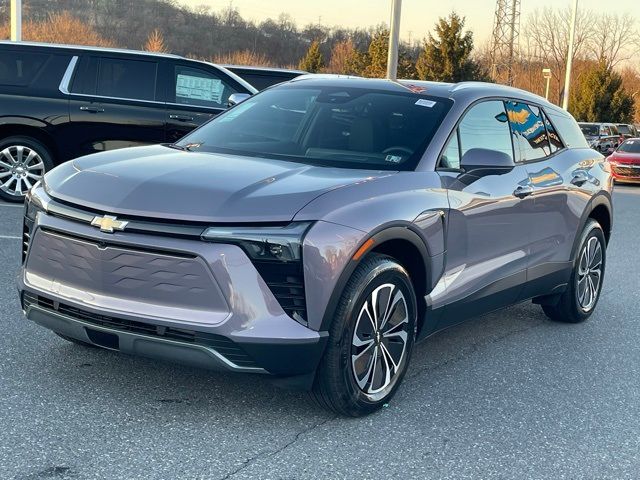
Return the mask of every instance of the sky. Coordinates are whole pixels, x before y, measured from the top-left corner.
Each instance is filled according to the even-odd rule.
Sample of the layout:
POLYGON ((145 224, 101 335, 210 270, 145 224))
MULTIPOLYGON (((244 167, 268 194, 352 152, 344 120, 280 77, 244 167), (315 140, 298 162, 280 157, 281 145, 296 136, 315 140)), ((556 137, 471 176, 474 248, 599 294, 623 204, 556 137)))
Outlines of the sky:
MULTIPOLYGON (((260 21, 270 17, 275 19, 282 11, 291 15, 299 26, 319 22, 328 26, 366 27, 389 22, 391 0, 178 0, 179 3, 190 6, 207 5, 215 12, 231 5, 237 9, 244 18, 260 21)), ((438 1, 426 0, 402 0, 401 37, 405 40, 415 41, 426 37, 439 17, 447 16, 452 9, 466 18, 466 27, 473 32, 476 44, 480 45, 489 40, 492 29, 496 0, 442 0, 438 1)), ((549 6, 556 8, 569 7, 573 2, 569 0, 521 0, 522 24, 527 14, 538 8, 549 6)), ((615 0, 615 13, 628 13, 640 18, 640 0, 615 0)), ((579 7, 603 13, 611 10, 611 3, 600 0, 579 0, 579 7)))

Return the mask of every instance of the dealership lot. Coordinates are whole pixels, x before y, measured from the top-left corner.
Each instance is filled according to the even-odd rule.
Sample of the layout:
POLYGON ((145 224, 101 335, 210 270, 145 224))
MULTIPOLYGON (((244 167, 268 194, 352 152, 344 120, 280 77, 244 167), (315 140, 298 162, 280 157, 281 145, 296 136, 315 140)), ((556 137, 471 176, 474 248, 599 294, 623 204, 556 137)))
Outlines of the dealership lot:
POLYGON ((19 264, 21 207, 0 202, 0 319, 4 329, 0 341, 0 426, 0 477, 21 479, 150 478, 406 478, 412 476, 443 478, 634 478, 640 468, 640 387, 640 275, 637 251, 640 234, 640 187, 616 187, 614 229, 601 301, 591 319, 581 326, 550 323, 537 306, 526 303, 481 318, 432 337, 417 347, 407 378, 393 402, 380 412, 364 419, 340 419, 313 406, 302 393, 281 391, 261 377, 218 374, 74 346, 23 319, 13 283, 19 264))

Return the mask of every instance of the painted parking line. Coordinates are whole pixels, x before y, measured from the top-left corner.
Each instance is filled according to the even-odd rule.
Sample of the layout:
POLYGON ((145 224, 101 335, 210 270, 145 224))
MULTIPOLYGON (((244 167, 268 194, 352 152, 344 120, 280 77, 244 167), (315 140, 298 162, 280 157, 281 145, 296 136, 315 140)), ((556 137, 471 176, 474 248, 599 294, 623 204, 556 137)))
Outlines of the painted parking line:
POLYGON ((22 238, 18 236, 4 235, 0 235, 0 239, 16 239, 20 240, 22 238))

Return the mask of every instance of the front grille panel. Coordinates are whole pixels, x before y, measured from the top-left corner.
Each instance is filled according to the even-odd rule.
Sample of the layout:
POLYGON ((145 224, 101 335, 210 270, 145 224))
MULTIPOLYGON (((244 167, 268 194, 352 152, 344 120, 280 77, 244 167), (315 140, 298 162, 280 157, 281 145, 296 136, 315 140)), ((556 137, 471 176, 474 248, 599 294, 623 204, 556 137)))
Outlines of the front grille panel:
POLYGON ((300 322, 305 323, 307 318, 306 309, 305 291, 302 266, 300 262, 281 262, 257 261, 253 261, 255 267, 287 315, 300 322))
POLYGON ((220 335, 149 324, 144 322, 129 320, 101 314, 97 314, 63 303, 56 302, 50 299, 24 291, 23 298, 23 306, 25 310, 30 306, 37 306, 43 309, 54 312, 94 325, 119 331, 144 335, 210 347, 238 366, 245 367, 256 367, 255 361, 239 346, 231 340, 220 335))
POLYGON ((616 165, 613 165, 613 174, 626 177, 635 177, 640 178, 640 166, 636 167, 616 165))
POLYGON ((199 257, 132 248, 116 245, 103 245, 98 242, 46 230, 39 229, 32 240, 27 267, 27 271, 46 279, 55 279, 57 283, 84 291, 135 302, 143 312, 145 305, 223 314, 228 307, 207 266, 199 257))

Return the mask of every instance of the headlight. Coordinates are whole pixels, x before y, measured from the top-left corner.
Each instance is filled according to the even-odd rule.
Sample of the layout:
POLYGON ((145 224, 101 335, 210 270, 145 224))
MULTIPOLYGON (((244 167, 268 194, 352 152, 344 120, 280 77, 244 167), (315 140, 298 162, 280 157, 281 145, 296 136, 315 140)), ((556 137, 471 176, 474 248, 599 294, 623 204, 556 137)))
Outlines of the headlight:
POLYGON ((43 186, 39 180, 28 192, 25 198, 25 216, 30 219, 34 220, 38 211, 48 211, 50 199, 43 186))
POLYGON ((300 261, 302 240, 311 223, 307 222, 295 222, 284 226, 263 226, 246 226, 212 227, 207 229, 202 235, 203 240, 215 242, 236 244, 242 248, 251 259, 256 260, 291 262, 300 261))

